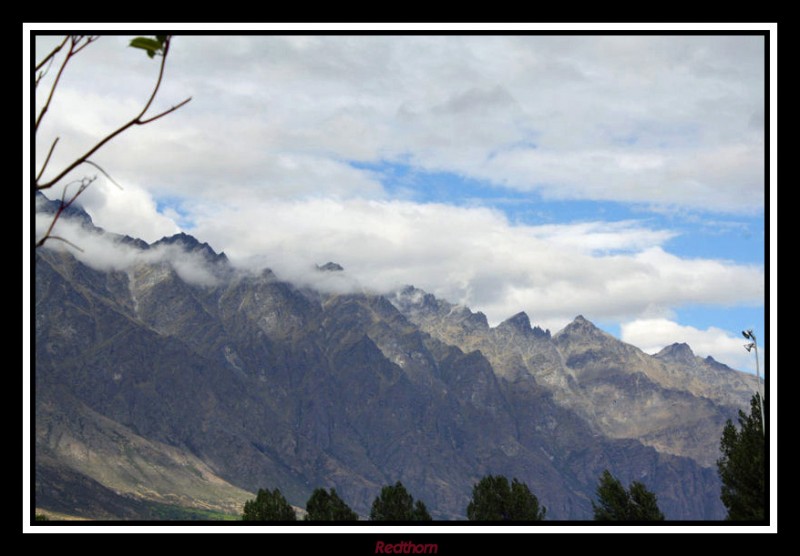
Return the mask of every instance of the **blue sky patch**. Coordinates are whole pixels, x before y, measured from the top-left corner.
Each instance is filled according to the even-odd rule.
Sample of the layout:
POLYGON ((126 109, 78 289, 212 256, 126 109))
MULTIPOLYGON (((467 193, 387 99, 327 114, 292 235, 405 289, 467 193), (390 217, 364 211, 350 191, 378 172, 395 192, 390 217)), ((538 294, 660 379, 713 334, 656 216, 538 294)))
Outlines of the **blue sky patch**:
POLYGON ((155 199, 157 212, 173 219, 182 230, 188 231, 192 229, 195 225, 194 221, 191 217, 191 212, 184 207, 185 199, 178 196, 160 196, 155 199))

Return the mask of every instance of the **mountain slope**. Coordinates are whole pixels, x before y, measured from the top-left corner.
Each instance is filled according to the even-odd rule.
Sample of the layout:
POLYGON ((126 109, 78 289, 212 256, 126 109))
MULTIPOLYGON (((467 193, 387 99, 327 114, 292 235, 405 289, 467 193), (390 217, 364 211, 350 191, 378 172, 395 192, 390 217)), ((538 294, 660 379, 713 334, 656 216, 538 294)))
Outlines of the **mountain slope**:
MULTIPOLYGON (((141 258, 120 271, 96 271, 67 253, 44 249, 36 253, 36 396, 37 480, 52 487, 52 476, 83 477, 97 488, 81 488, 88 506, 115 507, 105 489, 131 499, 229 511, 258 488, 279 487, 292 503, 301 507, 315 487, 332 487, 363 516, 382 486, 399 480, 440 519, 463 519, 472 485, 486 473, 503 474, 528 482, 554 519, 588 519, 597 479, 606 467, 623 481, 642 480, 655 491, 668 518, 715 519, 723 517, 717 474, 698 457, 690 429, 701 419, 715 420, 733 408, 714 400, 735 394, 723 380, 709 389, 707 399, 672 387, 671 376, 679 370, 669 353, 653 358, 606 336, 582 318, 557 335, 532 327, 523 313, 492 329, 481 315, 443 302, 412 288, 389 297, 363 294, 333 295, 294 287, 267 271, 257 275, 238 273, 206 245, 184 235, 165 239, 143 250, 181 247, 183 270, 168 260, 141 258), (694 412, 685 421, 657 420, 665 404, 677 402, 694 412), (615 395, 626 409, 602 416, 598 409, 615 395), (200 265, 214 280, 187 281, 190 265, 200 265), (641 412, 652 424, 631 426, 641 412)), ((45 493, 44 486, 36 493, 57 511, 68 493, 45 493)), ((701 359, 695 367, 708 375, 733 371, 705 366, 701 359)), ((118 517, 137 512, 130 504, 118 517)))
POLYGON ((467 350, 480 350, 488 359, 499 376, 512 382, 528 375, 551 394, 556 403, 579 414, 595 432, 614 438, 636 439, 665 453, 690 457, 704 466, 713 466, 718 456, 718 445, 708 442, 709 438, 719 439, 725 420, 735 417, 738 409, 745 406, 753 392, 754 382, 749 375, 735 371, 712 360, 695 358, 690 349, 688 357, 678 358, 667 348, 653 357, 604 333, 581 315, 556 335, 531 325, 526 313, 519 313, 494 328, 489 327, 483 314, 439 300, 417 288, 406 287, 391 298, 393 304, 422 330, 443 341, 467 350))

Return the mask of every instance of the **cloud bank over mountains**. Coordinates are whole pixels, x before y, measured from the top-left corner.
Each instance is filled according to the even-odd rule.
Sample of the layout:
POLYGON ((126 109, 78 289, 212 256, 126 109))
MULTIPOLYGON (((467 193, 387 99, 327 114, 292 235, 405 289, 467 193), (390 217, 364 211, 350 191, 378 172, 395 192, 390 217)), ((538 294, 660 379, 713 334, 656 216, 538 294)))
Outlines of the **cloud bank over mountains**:
MULTIPOLYGON (((722 260, 684 259, 666 253, 661 245, 671 234, 646 228, 638 222, 535 226, 512 225, 499 211, 394 201, 276 201, 243 207, 216 207, 195 224, 200 242, 207 235, 233 247, 224 252, 237 268, 253 272, 270 267, 281 279, 340 293, 357 291, 390 292, 410 283, 440 297, 484 312, 493 326, 524 309, 536 324, 557 332, 578 314, 590 315, 592 319, 623 322, 622 339, 650 351, 687 338, 703 338, 690 343, 697 353, 749 366, 739 341, 719 328, 688 331, 671 320, 673 308, 694 303, 735 304, 744 300, 756 305, 763 296, 763 269, 722 260), (313 265, 335 260, 345 268, 344 273, 317 273, 313 265)), ((59 223, 61 235, 85 249, 75 255, 101 270, 126 268, 138 261, 170 260, 184 279, 207 286, 214 281, 199 259, 196 264, 169 245, 145 254, 83 231, 66 221, 59 223)))
MULTIPOLYGON (((192 102, 162 121, 129 132, 103 149, 95 158, 125 187, 123 192, 99 179, 80 199, 98 226, 152 242, 183 229, 225 254, 242 269, 272 268, 282 279, 308 281, 310 267, 332 260, 345 266, 336 287, 382 291, 411 284, 484 313, 495 324, 524 309, 538 325, 557 331, 579 313, 604 324, 617 323, 635 345, 658 347, 667 329, 686 332, 690 327, 676 321, 676 311, 684 306, 759 307, 764 301, 764 266, 717 256, 676 255, 671 246, 688 231, 651 221, 647 210, 710 221, 721 215, 758 216, 764 212, 764 42, 756 36, 176 36, 156 110, 192 96, 192 102), (557 220, 516 219, 490 202, 461 191, 459 180, 474 180, 488 191, 528 195, 535 202, 563 201, 610 202, 642 208, 641 218, 569 217, 568 210, 557 220), (453 176, 448 198, 425 200, 425 182, 391 183, 375 164, 453 176), (659 324, 649 336, 644 323, 659 324)), ((57 168, 139 109, 154 79, 158 65, 126 47, 128 37, 104 37, 76 58, 66 74, 36 143, 40 161, 55 135, 62 138, 50 164, 57 168)), ((709 352, 690 342, 696 352, 748 370, 747 353, 721 327, 695 328, 709 352)), ((119 257, 98 247, 98 259, 119 257)))

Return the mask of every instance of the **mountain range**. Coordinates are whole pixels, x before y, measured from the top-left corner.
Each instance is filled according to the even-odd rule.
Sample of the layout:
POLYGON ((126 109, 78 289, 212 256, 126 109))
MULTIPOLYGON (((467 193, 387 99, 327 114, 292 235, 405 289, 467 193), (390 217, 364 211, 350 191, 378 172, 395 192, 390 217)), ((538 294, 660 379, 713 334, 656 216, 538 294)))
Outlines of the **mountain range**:
MULTIPOLYGON (((341 291, 289 283, 268 269, 255 273, 236 269, 225 256, 188 234, 179 234, 151 243, 95 228, 86 212, 75 209, 61 219, 124 255, 125 263, 103 265, 69 248, 42 248, 35 250, 34 360, 35 507, 91 519, 158 519, 217 518, 236 515, 259 488, 278 488, 294 506, 302 507, 315 487, 332 488, 363 517, 382 487, 400 480, 414 497, 425 502, 435 520, 464 520, 472 486, 485 474, 500 474, 526 482, 554 520, 590 520, 597 481, 605 468, 626 484, 637 479, 654 492, 667 519, 708 520, 725 518, 715 465, 723 423, 749 404, 756 379, 712 359, 697 357, 686 344, 673 344, 652 356, 607 334, 580 315, 557 334, 531 324, 530 316, 522 312, 491 328, 484 315, 409 286, 392 292, 341 291)), ((331 262, 308 267, 322 283, 348 271, 331 262)), ((58 203, 37 197, 37 212, 53 215, 58 203)))

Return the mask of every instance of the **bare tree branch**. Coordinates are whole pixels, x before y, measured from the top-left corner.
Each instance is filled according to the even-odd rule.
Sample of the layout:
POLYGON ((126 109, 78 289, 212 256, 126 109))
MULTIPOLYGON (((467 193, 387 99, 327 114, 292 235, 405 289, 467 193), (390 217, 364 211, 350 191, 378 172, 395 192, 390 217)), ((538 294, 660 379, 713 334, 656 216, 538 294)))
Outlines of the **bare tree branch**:
POLYGON ((163 52, 157 80, 152 93, 150 97, 142 110, 135 120, 139 120, 147 111, 154 100, 160 87, 163 77, 167 57, 169 50, 171 40, 171 36, 168 35, 164 43, 163 52))
POLYGON ((104 176, 121 190, 125 189, 111 177, 102 167, 90 160, 86 160, 85 163, 93 166, 99 170, 104 176))
POLYGON ((138 121, 136 125, 145 125, 150 123, 177 110, 192 100, 192 97, 189 97, 184 100, 178 104, 163 112, 152 117, 138 121))
MULTIPOLYGON (((78 181, 71 182, 66 185, 63 190, 59 208, 57 210, 45 234, 35 245, 36 248, 41 247, 49 238, 53 237, 51 233, 56 223, 66 209, 70 207, 82 192, 97 179, 95 175, 93 178, 85 177, 78 181), (70 185, 79 184, 77 192, 67 201, 65 201, 67 191, 70 185)), ((70 243, 62 238, 61 240, 70 243)))
MULTIPOLYGON (((107 143, 133 126, 146 125, 163 117, 179 109, 190 101, 190 97, 162 112, 146 118, 145 115, 152 105, 159 91, 163 78, 167 56, 169 51, 171 35, 164 38, 160 37, 161 51, 157 53, 161 58, 157 80, 150 95, 141 111, 133 118, 101 139, 84 154, 65 167, 53 178, 43 183, 40 181, 50 161, 59 138, 54 139, 42 166, 35 179, 34 190, 39 191, 50 188, 57 184, 73 170, 82 164, 89 164, 97 169, 118 188, 123 189, 102 167, 88 159, 107 143)), ((55 78, 46 101, 35 122, 35 131, 38 132, 39 125, 48 110, 65 68, 73 56, 100 37, 98 36, 72 35, 66 37, 59 46, 55 48, 36 66, 35 71, 39 71, 46 64, 52 64, 56 56, 65 45, 69 44, 69 48, 55 78)), ((58 239, 76 248, 79 248, 62 237, 52 236, 52 230, 62 214, 97 177, 84 177, 79 181, 71 182, 64 187, 60 204, 44 236, 36 242, 35 247, 40 247, 49 239, 58 239), (69 200, 65 201, 67 190, 74 183, 80 184, 78 190, 69 200)), ((48 69, 40 73, 36 79, 36 86, 49 69, 48 65, 48 69)), ((153 58, 154 53, 149 50, 148 54, 153 58)))
POLYGON ((61 65, 54 81, 51 87, 47 100, 37 118, 35 124, 35 130, 37 131, 42 119, 48 110, 54 94, 56 90, 63 72, 71 58, 75 53, 85 47, 92 40, 87 38, 87 44, 79 45, 86 38, 82 35, 73 35, 68 37, 69 39, 69 49, 61 65))
POLYGON ((63 47, 67 42, 69 40, 69 36, 66 36, 62 42, 56 47, 44 58, 37 64, 34 71, 39 71, 43 66, 49 62, 52 62, 53 59, 63 47))
POLYGON ((165 42, 164 51, 161 62, 157 81, 151 94, 147 102, 141 111, 136 116, 102 139, 92 147, 83 155, 78 158, 52 179, 44 183, 36 185, 37 190, 48 189, 64 178, 67 174, 81 164, 90 157, 108 142, 134 125, 145 125, 178 109, 190 101, 190 97, 166 111, 148 119, 142 118, 150 107, 158 92, 161 84, 170 43, 170 36, 165 42))
POLYGON ((43 245, 46 241, 50 239, 63 241, 75 249, 81 252, 84 252, 84 250, 72 242, 62 237, 58 236, 49 235, 42 238, 36 245, 37 248, 43 245))
POLYGON ((52 61, 53 63, 54 58, 51 58, 49 63, 48 63, 46 68, 43 70, 38 72, 35 79, 35 88, 38 88, 38 86, 41 81, 49 72, 52 66, 52 61))
POLYGON ((95 42, 99 37, 99 35, 92 35, 94 36, 89 36, 85 38, 85 43, 81 45, 77 46, 73 53, 73 55, 78 53, 84 48, 93 42, 95 42))
POLYGON ((36 177, 36 181, 38 182, 48 164, 54 150, 54 149, 60 138, 56 137, 51 146, 49 150, 46 158, 39 172, 36 177))

